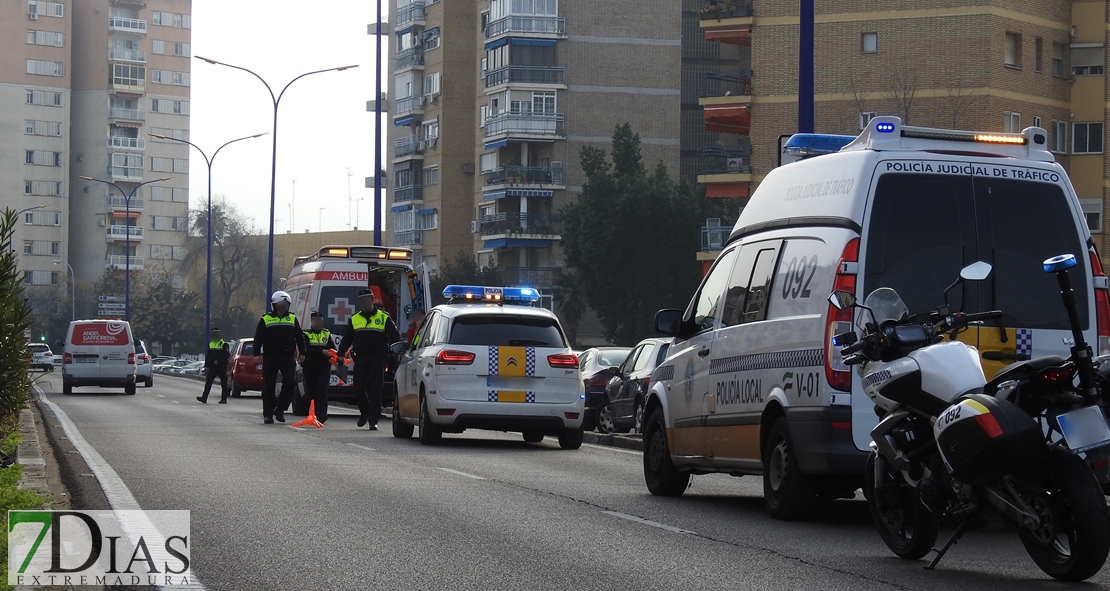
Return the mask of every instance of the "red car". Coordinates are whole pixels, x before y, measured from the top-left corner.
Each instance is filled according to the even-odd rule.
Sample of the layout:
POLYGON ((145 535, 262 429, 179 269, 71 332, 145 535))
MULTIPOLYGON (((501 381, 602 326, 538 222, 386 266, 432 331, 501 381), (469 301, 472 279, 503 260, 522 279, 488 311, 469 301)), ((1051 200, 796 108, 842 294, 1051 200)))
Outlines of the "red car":
POLYGON ((262 357, 252 355, 253 343, 253 338, 243 338, 234 344, 230 365, 231 369, 230 379, 232 384, 231 397, 239 397, 243 391, 262 391, 264 384, 262 369, 262 357))

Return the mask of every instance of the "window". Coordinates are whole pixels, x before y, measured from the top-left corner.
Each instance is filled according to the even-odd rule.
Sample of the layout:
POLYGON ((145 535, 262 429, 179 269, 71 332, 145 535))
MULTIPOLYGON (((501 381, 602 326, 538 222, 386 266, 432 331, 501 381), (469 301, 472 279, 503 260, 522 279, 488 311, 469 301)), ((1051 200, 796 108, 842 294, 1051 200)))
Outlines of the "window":
POLYGON ((400 99, 412 97, 414 92, 413 85, 413 76, 411 72, 395 76, 395 95, 396 99, 400 99))
POLYGON ((31 120, 25 120, 25 135, 34 135, 54 137, 58 137, 62 136, 62 123, 58 122, 39 121, 31 120))
POLYGON ((735 267, 725 295, 725 301, 722 315, 721 326, 731 326, 765 319, 768 305, 768 294, 771 287, 774 274, 779 242, 772 241, 741 247, 735 267))
POLYGON ((33 241, 24 241, 24 245, 23 254, 28 255, 33 253, 33 241))
POLYGON ((165 41, 161 40, 152 40, 152 53, 159 55, 165 55, 165 41))
POLYGON ((687 311, 686 320, 693 323, 697 332, 717 327, 715 321, 718 309, 718 304, 732 272, 737 253, 736 249, 732 249, 721 255, 703 281, 702 285, 687 311))
POLYGON ((531 112, 534 114, 556 114, 556 93, 552 92, 532 92, 532 105, 531 112))
POLYGON ((29 104, 62 107, 62 93, 58 92, 38 90, 27 90, 26 95, 26 103, 29 104))
POLYGON ((150 157, 151 171, 156 172, 164 172, 187 173, 187 159, 164 158, 150 157))
POLYGON ((877 33, 873 32, 866 32, 861 34, 861 51, 865 53, 873 53, 878 51, 878 44, 877 33))
POLYGON ((535 316, 499 315, 469 315, 457 317, 450 330, 449 344, 483 346, 521 346, 525 344, 529 346, 561 348, 567 346, 555 319, 535 316))
POLYGON ((57 285, 59 282, 59 273, 52 271, 24 271, 24 279, 25 283, 36 285, 57 285))
POLYGON ((150 187, 149 197, 151 201, 188 202, 188 197, 187 190, 184 188, 157 186, 150 187))
POLYGON ((480 160, 481 170, 482 173, 489 172, 496 170, 498 166, 498 155, 496 152, 481 154, 480 160))
POLYGON ((1003 132, 1010 133, 1016 133, 1021 130, 1020 123, 1020 114, 1015 112, 1004 112, 1003 119, 1003 132))
POLYGON ((1062 43, 1053 42, 1052 47, 1052 75, 1057 76, 1064 76, 1065 72, 1064 64, 1065 62, 1065 45, 1062 43))
POLYGON ((141 66, 124 64, 113 63, 112 67, 111 84, 116 85, 141 87, 145 85, 145 67, 141 66))
POLYGON ((425 52, 438 48, 440 45, 440 27, 436 27, 425 31, 422 35, 423 43, 425 52))
POLYGON ((63 64, 60 62, 26 59, 27 68, 26 73, 30 74, 50 76, 63 76, 63 64))
POLYGON ((173 260, 184 260, 186 255, 186 250, 184 246, 174 245, 172 248, 172 256, 173 260))
POLYGON ((156 230, 170 230, 170 222, 171 218, 164 216, 151 216, 151 229, 156 230))
POLYGON ((189 101, 162 99, 152 99, 151 104, 151 110, 158 113, 188 115, 189 113, 189 101))
POLYGON ((44 241, 24 241, 24 245, 23 254, 28 255, 39 255, 43 256, 52 255, 56 256, 60 254, 60 242, 44 241))
POLYGON ((859 115, 859 130, 865 130, 871 119, 873 119, 878 114, 875 112, 861 112, 859 115))
POLYGON ((24 218, 24 225, 49 226, 61 226, 61 217, 60 212, 36 210, 31 212, 26 212, 24 218))
POLYGON ((1089 229, 1090 233, 1101 233, 1102 227, 1102 221, 1103 203, 1102 199, 1081 199, 1080 202, 1083 214, 1089 229))
POLYGON ((61 33, 43 31, 27 30, 27 44, 61 47, 64 45, 64 35, 61 33))
POLYGON ((63 195, 62 190, 63 186, 62 182, 54 181, 32 181, 28 180, 24 182, 24 194, 38 196, 59 196, 63 195))
POLYGON ((1034 72, 1042 72, 1043 68, 1043 38, 1039 37, 1035 37, 1034 44, 1034 72))
POLYGON ((440 73, 433 73, 424 77, 424 85, 423 87, 425 96, 436 95, 440 94, 440 73))
POLYGON ((42 151, 37 151, 27 150, 25 153, 25 163, 40 166, 62 166, 62 155, 60 152, 42 151))
POLYGON ((112 175, 115 176, 131 178, 142 178, 143 174, 143 156, 139 154, 112 153, 112 175))
POLYGON ((423 172, 424 178, 424 186, 438 184, 439 180, 439 168, 425 168, 423 172))
POLYGON ((1060 153, 1067 153, 1067 123, 1063 121, 1052 121, 1049 131, 1049 148, 1051 152, 1060 153))
POLYGON ((1073 128, 1072 154, 1097 154, 1103 152, 1103 122, 1091 122, 1089 123, 1074 123, 1073 128))
POLYGON ((439 132, 439 125, 437 120, 430 122, 425 122, 422 126, 423 139, 430 145, 438 138, 439 132))
POLYGON ((172 72, 164 70, 158 70, 156 69, 151 71, 151 82, 156 83, 169 84, 169 80, 172 72))
POLYGON ((1021 34, 1012 32, 1005 32, 1005 48, 1004 65, 1012 67, 1021 68, 1022 37, 1021 34))
POLYGON ((42 16, 53 17, 64 17, 64 4, 57 2, 41 2, 37 2, 37 13, 42 16))
MULTIPOLYGON (((150 133, 154 135, 158 135, 181 140, 188 140, 188 130, 163 128, 150 128, 150 133)), ((163 139, 152 137, 150 141, 162 143, 180 143, 167 139, 163 139)))
POLYGON ((430 230, 438 228, 438 209, 434 208, 417 211, 415 222, 416 228, 418 230, 430 230))
POLYGON ((407 232, 415 229, 415 212, 411 210, 394 213, 394 224, 393 228, 394 232, 407 232))
POLYGON ((155 11, 153 13, 152 24, 162 26, 181 28, 191 28, 191 16, 167 12, 155 11))
POLYGON ((1076 76, 1095 76, 1104 74, 1105 56, 1105 48, 1101 46, 1097 47, 1071 47, 1071 57, 1072 73, 1076 76))
POLYGON ((190 74, 185 72, 172 72, 172 84, 180 86, 190 86, 190 74))
POLYGON ((191 43, 174 43, 174 51, 173 55, 180 57, 191 57, 191 43))

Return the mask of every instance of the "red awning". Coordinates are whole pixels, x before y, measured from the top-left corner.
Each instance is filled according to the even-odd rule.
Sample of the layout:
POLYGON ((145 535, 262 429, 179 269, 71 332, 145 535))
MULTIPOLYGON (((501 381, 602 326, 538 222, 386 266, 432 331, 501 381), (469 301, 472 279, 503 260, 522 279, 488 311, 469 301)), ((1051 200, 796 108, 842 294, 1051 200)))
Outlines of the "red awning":
POLYGON ((142 123, 135 123, 123 121, 115 120, 112 124, 119 127, 123 127, 139 129, 142 127, 142 123))
POLYGON ((122 208, 117 208, 113 207, 113 211, 112 216, 115 218, 139 218, 141 212, 137 210, 133 209, 129 211, 122 208))
POLYGON ((750 196, 750 185, 746 182, 741 183, 706 183, 706 197, 713 198, 721 197, 734 198, 746 198, 750 196))
POLYGON ((744 46, 750 46, 751 42, 751 25, 740 25, 738 26, 726 26, 705 28, 705 40, 737 45, 744 46))
POLYGON ((705 131, 719 132, 743 135, 748 135, 750 131, 751 119, 751 113, 746 105, 706 105, 704 109, 705 131))

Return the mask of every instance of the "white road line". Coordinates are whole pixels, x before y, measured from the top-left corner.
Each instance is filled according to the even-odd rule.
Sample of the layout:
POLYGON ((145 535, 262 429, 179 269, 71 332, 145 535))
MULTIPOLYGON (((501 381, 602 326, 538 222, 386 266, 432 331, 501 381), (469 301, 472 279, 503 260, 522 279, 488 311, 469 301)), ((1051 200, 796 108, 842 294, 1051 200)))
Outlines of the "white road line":
POLYGON ((176 400, 174 400, 170 402, 177 404, 180 404, 180 402, 176 400))
POLYGON ((356 448, 367 451, 377 451, 373 448, 371 448, 357 444, 351 443, 347 443, 347 445, 356 448))
POLYGON ((157 395, 157 397, 164 398, 165 398, 165 395, 157 395))
MULTIPOLYGON (((68 415, 56 404, 42 396, 41 401, 50 408, 63 428, 70 442, 78 451, 97 479, 110 505, 113 510, 141 510, 139 503, 115 470, 111 466, 84 438, 68 415)), ((121 522, 121 527, 129 534, 140 533, 150 539, 152 534, 157 537, 161 537, 156 528, 147 520, 137 520, 130 522, 121 522)), ((187 589, 203 591, 207 589, 190 569, 188 577, 191 582, 189 586, 158 587, 162 589, 187 589)))
POLYGON ((608 515, 649 526, 654 527, 675 533, 684 534, 693 534, 694 532, 652 521, 628 514, 610 511, 602 511, 602 513, 608 515))
POLYGON ((480 476, 475 475, 459 471, 447 468, 435 468, 438 470, 448 473, 454 474, 460 476, 477 480, 485 480, 485 478, 480 476))
POLYGON ((641 451, 627 449, 595 444, 584 443, 583 446, 592 448, 606 450, 621 453, 636 455, 642 455, 641 451))

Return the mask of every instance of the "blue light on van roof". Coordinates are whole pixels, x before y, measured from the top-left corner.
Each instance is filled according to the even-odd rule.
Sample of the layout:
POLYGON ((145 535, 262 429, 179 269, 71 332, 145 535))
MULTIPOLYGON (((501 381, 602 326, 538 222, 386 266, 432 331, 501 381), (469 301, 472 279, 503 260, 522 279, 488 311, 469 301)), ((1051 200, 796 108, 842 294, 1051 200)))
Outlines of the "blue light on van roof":
POLYGON ((443 292, 443 296, 450 301, 491 302, 532 303, 538 302, 540 298, 537 290, 530 288, 470 286, 458 285, 448 285, 443 292))
POLYGON ((784 153, 806 156, 811 156, 838 152, 841 148, 855 140, 854 136, 823 134, 807 134, 795 134, 790 137, 783 149, 784 153))
POLYGON ((896 127, 894 123, 877 123, 875 127, 876 131, 880 133, 891 133, 895 131, 896 127))
POLYGON ((1077 265, 1077 261, 1075 256, 1071 254, 1063 254, 1048 259, 1043 262, 1043 270, 1047 273, 1053 273, 1069 269, 1077 265))

